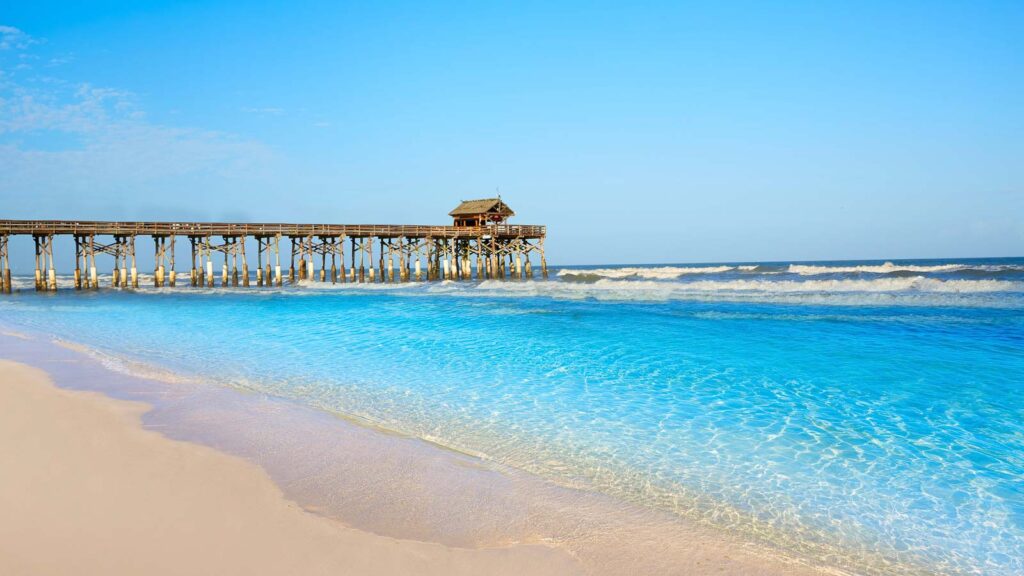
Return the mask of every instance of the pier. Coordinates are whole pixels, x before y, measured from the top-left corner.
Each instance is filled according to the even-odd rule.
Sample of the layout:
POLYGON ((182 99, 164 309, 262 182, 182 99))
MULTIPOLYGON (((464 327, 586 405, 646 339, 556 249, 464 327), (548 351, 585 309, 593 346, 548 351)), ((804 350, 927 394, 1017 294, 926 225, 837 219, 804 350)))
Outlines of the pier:
POLYGON ((454 218, 453 225, 381 225, 177 222, 124 222, 37 220, 0 220, 0 293, 12 293, 9 240, 13 236, 32 236, 35 248, 35 290, 56 291, 57 273, 54 257, 54 238, 72 236, 75 248, 74 289, 99 289, 99 268, 104 257, 111 257, 109 286, 116 288, 138 288, 140 279, 135 256, 143 238, 154 251, 153 287, 159 288, 185 281, 194 287, 220 287, 279 286, 305 281, 340 283, 388 283, 420 281, 506 280, 534 278, 534 265, 539 264, 542 278, 548 275, 544 246, 546 226, 510 224, 506 221, 515 214, 500 198, 464 201, 448 215, 454 218), (187 279, 178 278, 175 255, 178 241, 187 242, 191 253, 187 279), (247 252, 247 245, 255 248, 255 262, 247 252))

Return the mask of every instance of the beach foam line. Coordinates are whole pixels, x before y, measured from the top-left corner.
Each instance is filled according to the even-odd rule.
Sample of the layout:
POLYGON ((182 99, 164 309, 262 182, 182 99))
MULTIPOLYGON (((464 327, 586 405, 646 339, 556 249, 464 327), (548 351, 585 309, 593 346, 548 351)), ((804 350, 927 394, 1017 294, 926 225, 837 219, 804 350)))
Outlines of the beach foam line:
POLYGON ((680 266, 644 267, 633 267, 586 269, 562 269, 557 272, 557 276, 591 276, 615 279, 632 278, 659 279, 672 279, 691 274, 712 274, 728 272, 739 269, 752 270, 757 266, 724 266, 680 266))
POLYGON ((600 279, 592 282, 564 281, 551 282, 539 281, 513 282, 494 281, 457 285, 429 285, 419 289, 395 293, 403 295, 516 298, 525 297, 544 297, 557 299, 631 302, 662 302, 676 300, 711 301, 736 301, 793 304, 861 306, 945 306, 1011 308, 1024 307, 1024 282, 1004 280, 946 280, 916 276, 912 277, 885 277, 872 279, 786 280, 755 279, 676 281, 600 279))
POLYGON ((353 294, 389 293, 396 296, 511 297, 546 297, 560 299, 592 299, 604 301, 732 300, 796 303, 858 305, 943 305, 1005 307, 1024 307, 1024 281, 985 279, 940 279, 921 276, 903 276, 866 279, 838 279, 778 280, 756 277, 747 279, 674 281, 595 278, 585 281, 574 279, 515 281, 492 280, 468 282, 440 282, 401 284, 332 284, 304 283, 297 288, 266 292, 292 296, 313 296, 326 293, 353 294))
MULTIPOLYGON (((125 294, 156 296, 189 296, 243 295, 260 298, 314 296, 329 293, 358 295, 391 294, 396 296, 537 297, 564 299, 593 299, 603 301, 636 301, 701 300, 716 301, 733 300, 804 304, 873 305, 917 305, 1007 307, 1016 308, 1024 306, 1024 281, 1014 279, 974 278, 937 278, 920 275, 898 275, 873 278, 816 278, 798 279, 791 276, 748 275, 725 279, 713 279, 692 275, 675 279, 627 277, 609 278, 593 275, 590 270, 563 270, 552 280, 503 281, 499 280, 396 283, 326 283, 303 281, 296 285, 243 289, 232 287, 197 288, 181 283, 175 288, 155 288, 142 284, 138 290, 126 290, 125 294)), ((73 310, 75 306, 96 306, 95 302, 66 301, 56 305, 73 310)), ((676 267, 662 267, 652 274, 675 274, 676 267)), ((17 300, 0 299, 0 307, 21 305, 17 300)), ((709 270, 723 267, 704 267, 704 274, 709 270)))
MULTIPOLYGON (((914 292, 961 293, 1024 292, 1024 282, 1005 280, 983 279, 939 279, 920 276, 867 279, 791 280, 744 279, 728 280, 700 280, 672 283, 649 281, 627 281, 611 279, 603 279, 587 285, 568 283, 553 284, 570 290, 691 293, 696 292, 760 292, 768 294, 774 293, 841 292, 914 292)), ((540 288, 540 283, 532 282, 518 284, 489 280, 479 284, 480 289, 502 289, 518 292, 527 291, 532 288, 540 288)))
POLYGON ((1024 282, 1001 280, 934 279, 921 276, 912 277, 884 278, 866 280, 850 279, 797 281, 789 280, 746 280, 708 281, 704 280, 672 285, 673 289, 681 291, 752 291, 769 293, 816 292, 899 292, 903 291, 953 293, 975 293, 1024 291, 1024 282))
POLYGON ((144 379, 155 380, 170 384, 194 384, 198 381, 181 374, 146 363, 132 360, 126 356, 120 356, 106 352, 94 347, 54 337, 52 341, 55 345, 60 346, 87 356, 94 360, 110 371, 144 379))
POLYGON ((791 264, 787 268, 787 272, 805 276, 846 273, 863 273, 888 274, 902 272, 925 273, 948 272, 975 270, 987 272, 1014 271, 1019 270, 1024 271, 1024 267, 1013 265, 980 265, 958 264, 923 265, 896 264, 892 262, 886 262, 880 265, 836 266, 791 264))

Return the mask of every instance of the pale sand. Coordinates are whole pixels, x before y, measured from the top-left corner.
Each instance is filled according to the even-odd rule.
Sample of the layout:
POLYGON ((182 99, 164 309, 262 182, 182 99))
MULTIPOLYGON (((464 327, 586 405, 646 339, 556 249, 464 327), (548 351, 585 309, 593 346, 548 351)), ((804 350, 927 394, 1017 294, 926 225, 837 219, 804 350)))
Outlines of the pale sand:
POLYGON ((389 538, 353 529, 303 510, 285 498, 263 470, 247 461, 199 445, 171 440, 141 427, 140 417, 148 408, 144 404, 110 399, 95 393, 63 390, 55 387, 41 370, 0 359, 0 573, 6 576, 60 574, 89 575, 145 574, 150 575, 311 574, 528 575, 580 573, 579 564, 567 553, 543 546, 523 545, 500 549, 458 549, 437 544, 389 538))

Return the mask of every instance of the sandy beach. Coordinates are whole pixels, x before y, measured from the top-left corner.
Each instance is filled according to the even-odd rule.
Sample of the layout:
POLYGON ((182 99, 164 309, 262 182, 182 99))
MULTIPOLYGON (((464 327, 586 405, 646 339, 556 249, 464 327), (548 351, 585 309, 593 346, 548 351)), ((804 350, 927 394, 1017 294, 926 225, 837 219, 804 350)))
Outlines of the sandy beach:
POLYGON ((580 569, 568 553, 535 545, 479 550, 459 549, 431 543, 394 539, 360 531, 304 511, 288 500, 258 466, 200 445, 171 440, 140 427, 140 415, 148 409, 144 404, 110 399, 99 394, 58 389, 41 370, 8 361, 0 361, 0 405, 5 406, 0 428, 0 573, 8 575, 104 574, 576 574, 580 569))

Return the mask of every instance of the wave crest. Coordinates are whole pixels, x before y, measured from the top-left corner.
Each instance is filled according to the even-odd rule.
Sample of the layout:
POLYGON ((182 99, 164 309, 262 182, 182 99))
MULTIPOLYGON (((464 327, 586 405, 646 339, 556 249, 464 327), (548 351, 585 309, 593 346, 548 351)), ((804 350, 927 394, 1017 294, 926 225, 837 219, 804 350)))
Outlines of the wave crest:
POLYGON ((626 279, 630 278, 649 279, 673 279, 692 274, 711 274, 722 273, 740 269, 751 269, 756 268, 743 266, 738 267, 721 265, 723 266, 691 266, 633 267, 586 269, 562 269, 557 273, 560 278, 569 276, 578 278, 587 276, 614 279, 626 279))
POLYGON ((602 301, 660 302, 676 300, 720 301, 749 301, 777 303, 837 305, 908 305, 1019 308, 1024 306, 1024 282, 986 279, 942 279, 915 276, 866 279, 788 280, 774 281, 766 279, 700 280, 688 282, 667 282, 655 280, 601 279, 589 283, 559 281, 553 282, 538 281, 510 282, 490 280, 473 285, 433 285, 426 288, 427 293, 471 297, 544 297, 560 299, 592 299, 602 301))
POLYGON ((788 272, 804 276, 844 273, 872 273, 877 274, 956 272, 971 270, 986 272, 1013 271, 1024 270, 1022 267, 1010 265, 1004 266, 984 266, 961 264, 920 265, 896 264, 892 262, 886 262, 880 265, 836 266, 792 264, 787 268, 788 272))

